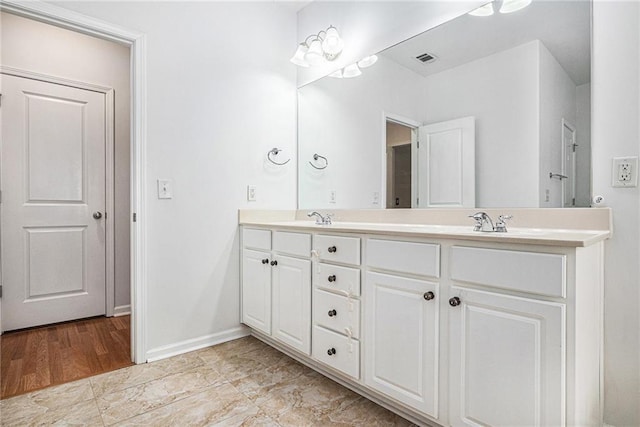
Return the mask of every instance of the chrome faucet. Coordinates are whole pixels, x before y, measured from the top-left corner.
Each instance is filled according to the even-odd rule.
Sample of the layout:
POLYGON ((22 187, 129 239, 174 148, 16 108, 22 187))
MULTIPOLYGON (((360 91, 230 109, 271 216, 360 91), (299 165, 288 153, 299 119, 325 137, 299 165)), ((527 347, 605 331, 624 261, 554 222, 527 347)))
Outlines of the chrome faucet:
POLYGON ((494 226, 492 221, 490 217, 487 213, 483 212, 478 212, 468 216, 476 221, 473 231, 488 232, 507 232, 506 221, 513 217, 510 215, 499 215, 498 220, 494 226))
POLYGON ((311 218, 315 216, 316 220, 315 224, 318 225, 330 225, 332 224, 331 217, 334 215, 328 213, 324 216, 318 212, 317 211, 313 211, 308 213, 307 216, 311 218))
POLYGON ((473 231, 489 232, 493 232, 495 231, 492 220, 488 214, 484 212, 478 212, 472 215, 468 216, 476 221, 473 231))

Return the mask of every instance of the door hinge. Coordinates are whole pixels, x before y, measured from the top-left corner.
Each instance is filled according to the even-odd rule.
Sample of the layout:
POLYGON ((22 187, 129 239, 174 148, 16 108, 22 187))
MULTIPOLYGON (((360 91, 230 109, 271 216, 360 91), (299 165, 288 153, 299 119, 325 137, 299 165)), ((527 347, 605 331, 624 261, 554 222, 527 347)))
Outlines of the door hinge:
POLYGON ((419 196, 416 200, 416 204, 419 205, 419 196))
POLYGON ((2 100, 2 95, 0 92, 0 106, 1 108, 2 100))
POLYGON ((133 222, 137 222, 137 213, 134 213, 133 212, 132 217, 133 222))
POLYGON ((0 285, 0 298, 2 298, 2 285, 0 285))
POLYGON ((0 205, 2 202, 2 192, 0 189, 0 205))
POLYGON ((419 139, 417 142, 417 147, 419 150, 420 144, 419 139))
POLYGON ((576 202, 576 200, 574 197, 572 200, 572 206, 575 206, 576 202))

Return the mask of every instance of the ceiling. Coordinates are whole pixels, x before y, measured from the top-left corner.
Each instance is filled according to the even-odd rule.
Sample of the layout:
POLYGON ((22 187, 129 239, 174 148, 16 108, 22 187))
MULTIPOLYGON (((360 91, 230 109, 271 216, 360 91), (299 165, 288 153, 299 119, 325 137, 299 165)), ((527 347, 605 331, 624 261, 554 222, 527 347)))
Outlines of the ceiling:
POLYGON ((519 11, 509 14, 496 13, 487 17, 464 15, 383 51, 381 55, 389 58, 423 76, 427 76, 537 39, 541 41, 558 61, 577 86, 590 82, 590 44, 591 2, 583 0, 562 1, 534 0, 531 5, 519 11), (436 56, 437 60, 425 65, 414 58, 426 52, 436 56))

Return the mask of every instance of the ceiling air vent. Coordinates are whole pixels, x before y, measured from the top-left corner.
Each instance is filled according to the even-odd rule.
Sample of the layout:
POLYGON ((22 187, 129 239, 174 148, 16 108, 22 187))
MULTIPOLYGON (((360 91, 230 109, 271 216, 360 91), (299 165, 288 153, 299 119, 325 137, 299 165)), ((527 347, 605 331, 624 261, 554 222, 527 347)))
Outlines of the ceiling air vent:
POLYGON ((435 55, 433 55, 428 53, 424 53, 415 57, 415 59, 424 64, 434 62, 436 59, 435 55))

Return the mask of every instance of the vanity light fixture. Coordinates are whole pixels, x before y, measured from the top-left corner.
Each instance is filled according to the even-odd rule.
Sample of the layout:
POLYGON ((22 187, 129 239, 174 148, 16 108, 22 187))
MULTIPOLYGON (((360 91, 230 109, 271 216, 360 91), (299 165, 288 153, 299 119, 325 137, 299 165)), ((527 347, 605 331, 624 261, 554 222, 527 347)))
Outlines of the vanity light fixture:
POLYGON ((344 47, 344 41, 341 39, 337 30, 334 26, 329 26, 328 30, 323 30, 316 34, 311 35, 306 38, 304 42, 300 43, 294 55, 289 61, 301 67, 318 66, 328 61, 334 61, 340 54, 344 47))
POLYGON ((362 69, 369 67, 373 65, 377 62, 378 58, 377 55, 372 55, 364 58, 357 62, 357 65, 362 69))
POLYGON ((343 69, 343 73, 342 74, 343 78, 349 78, 356 77, 362 74, 361 69, 357 66, 359 65, 355 63, 350 65, 349 65, 343 69))
POLYGON ((506 14, 518 11, 526 7, 530 4, 532 0, 495 0, 490 3, 484 5, 468 13, 469 15, 476 16, 490 16, 494 14, 497 9, 501 14, 506 14))

